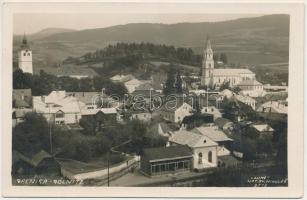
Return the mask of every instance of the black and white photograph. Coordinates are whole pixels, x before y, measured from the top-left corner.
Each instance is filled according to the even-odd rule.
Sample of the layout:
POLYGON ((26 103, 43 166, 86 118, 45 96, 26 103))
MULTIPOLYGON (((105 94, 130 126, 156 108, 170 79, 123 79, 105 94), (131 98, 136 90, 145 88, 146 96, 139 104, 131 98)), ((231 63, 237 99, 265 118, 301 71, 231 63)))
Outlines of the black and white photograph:
POLYGON ((180 187, 195 188, 243 187, 287 188, 289 184, 289 137, 296 136, 288 130, 289 121, 288 112, 290 83, 289 70, 301 66, 290 66, 290 39, 291 15, 287 13, 241 13, 221 13, 123 12, 77 13, 73 12, 49 13, 41 12, 17 12, 12 15, 11 56, 11 90, 10 118, 11 130, 10 184, 15 187, 32 186, 88 188, 99 187, 180 187))

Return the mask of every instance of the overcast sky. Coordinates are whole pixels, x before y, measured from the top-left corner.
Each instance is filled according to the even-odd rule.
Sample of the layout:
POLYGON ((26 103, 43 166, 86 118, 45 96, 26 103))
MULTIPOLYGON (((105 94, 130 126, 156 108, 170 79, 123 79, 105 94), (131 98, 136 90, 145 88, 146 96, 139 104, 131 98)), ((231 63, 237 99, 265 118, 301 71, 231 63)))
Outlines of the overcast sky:
POLYGON ((24 32, 27 34, 38 32, 46 28, 66 28, 79 30, 96 28, 100 28, 131 23, 161 23, 170 24, 184 22, 213 22, 237 19, 239 18, 254 17, 262 16, 263 15, 247 14, 202 14, 14 14, 14 34, 23 34, 24 32))

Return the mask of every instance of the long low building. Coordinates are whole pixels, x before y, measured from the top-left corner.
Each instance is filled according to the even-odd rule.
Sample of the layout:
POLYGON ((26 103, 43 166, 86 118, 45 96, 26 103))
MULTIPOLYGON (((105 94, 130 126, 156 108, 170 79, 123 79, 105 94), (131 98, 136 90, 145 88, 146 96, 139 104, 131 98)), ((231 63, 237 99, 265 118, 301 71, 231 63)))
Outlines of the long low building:
POLYGON ((190 148, 186 145, 176 145, 178 146, 162 147, 156 148, 144 149, 143 155, 141 157, 141 171, 145 174, 151 176, 166 174, 172 173, 176 173, 184 171, 190 171, 192 168, 192 152, 190 148))

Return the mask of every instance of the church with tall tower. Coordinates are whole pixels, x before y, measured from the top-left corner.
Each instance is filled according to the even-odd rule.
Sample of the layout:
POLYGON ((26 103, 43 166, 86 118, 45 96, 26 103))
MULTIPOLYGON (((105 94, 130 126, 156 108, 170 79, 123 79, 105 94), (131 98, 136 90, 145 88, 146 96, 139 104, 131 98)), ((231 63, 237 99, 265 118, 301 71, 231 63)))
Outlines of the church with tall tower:
POLYGON ((32 52, 30 48, 25 34, 24 35, 22 42, 22 43, 18 52, 18 68, 22 70, 25 73, 29 73, 33 74, 32 56, 32 52))
POLYGON ((254 96, 263 91, 263 85, 256 80, 255 74, 247 68, 214 68, 214 62, 213 51, 211 45, 210 39, 207 39, 206 46, 204 52, 202 65, 201 70, 201 87, 210 87, 214 86, 214 87, 218 88, 224 83, 228 82, 230 87, 235 87, 237 86, 246 92, 246 93, 251 94, 254 96))
POLYGON ((204 56, 202 64, 202 68, 201 83, 202 86, 208 86, 211 84, 212 84, 214 66, 213 51, 211 47, 211 43, 209 39, 207 37, 207 41, 206 48, 204 51, 204 56))

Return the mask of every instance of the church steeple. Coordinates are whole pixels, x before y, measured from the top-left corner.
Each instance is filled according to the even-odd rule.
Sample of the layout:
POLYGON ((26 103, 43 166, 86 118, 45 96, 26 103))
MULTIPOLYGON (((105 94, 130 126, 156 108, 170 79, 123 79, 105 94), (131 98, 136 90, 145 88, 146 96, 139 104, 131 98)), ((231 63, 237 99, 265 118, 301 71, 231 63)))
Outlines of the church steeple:
POLYGON ((29 49, 29 46, 27 41, 26 34, 24 33, 21 46, 21 49, 29 49))
POLYGON ((206 45, 206 50, 211 49, 211 43, 209 37, 210 36, 207 36, 206 45))
POLYGON ((211 47, 211 43, 209 38, 207 35, 206 46, 204 52, 203 59, 202 68, 201 85, 204 86, 209 86, 211 81, 212 81, 213 77, 214 63, 213 55, 213 51, 211 47))
POLYGON ((32 52, 29 46, 26 36, 25 32, 21 43, 20 50, 18 52, 18 67, 25 73, 29 73, 33 74, 32 57, 32 52))

